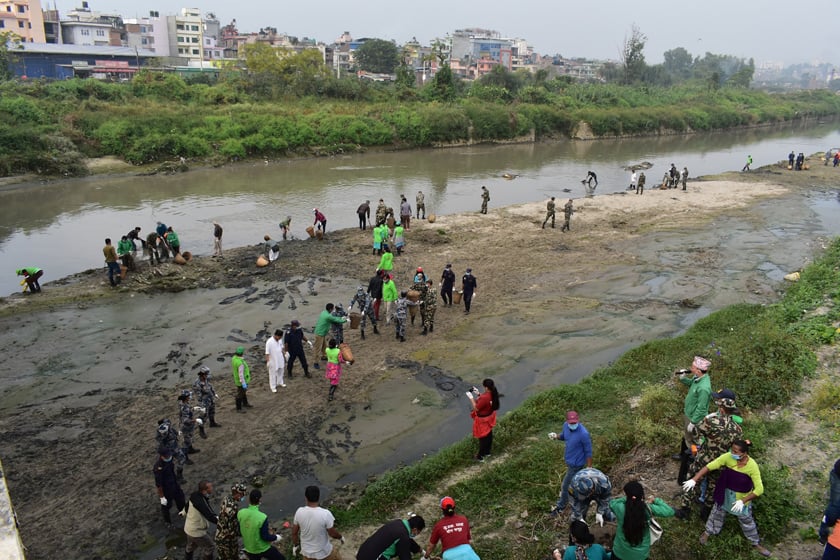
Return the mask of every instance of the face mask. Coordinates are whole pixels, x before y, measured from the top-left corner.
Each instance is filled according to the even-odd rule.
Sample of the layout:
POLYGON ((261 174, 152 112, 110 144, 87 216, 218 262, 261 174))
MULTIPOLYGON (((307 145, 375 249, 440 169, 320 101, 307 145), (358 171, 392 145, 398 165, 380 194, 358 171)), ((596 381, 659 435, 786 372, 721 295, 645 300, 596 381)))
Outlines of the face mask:
POLYGON ((163 458, 162 460, 167 463, 172 461, 172 457, 168 457, 170 458, 163 458))
POLYGON ((737 461, 741 459, 742 457, 742 455, 740 454, 730 453, 732 459, 737 461))
POLYGON ((578 424, 576 423, 572 424, 568 424, 569 429, 573 431, 577 430, 578 428, 578 424))
POLYGON ((244 502, 245 500, 245 496, 243 496, 239 498, 239 500, 240 502, 244 502))

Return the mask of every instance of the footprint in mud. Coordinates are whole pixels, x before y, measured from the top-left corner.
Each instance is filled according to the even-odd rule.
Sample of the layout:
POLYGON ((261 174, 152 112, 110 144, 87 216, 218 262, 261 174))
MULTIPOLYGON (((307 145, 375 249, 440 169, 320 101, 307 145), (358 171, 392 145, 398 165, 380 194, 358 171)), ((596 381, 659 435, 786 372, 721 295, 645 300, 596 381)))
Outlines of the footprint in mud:
POLYGON ((220 301, 218 305, 227 305, 240 300, 247 298, 253 294, 258 291, 258 288, 252 286, 239 295, 231 296, 220 301))

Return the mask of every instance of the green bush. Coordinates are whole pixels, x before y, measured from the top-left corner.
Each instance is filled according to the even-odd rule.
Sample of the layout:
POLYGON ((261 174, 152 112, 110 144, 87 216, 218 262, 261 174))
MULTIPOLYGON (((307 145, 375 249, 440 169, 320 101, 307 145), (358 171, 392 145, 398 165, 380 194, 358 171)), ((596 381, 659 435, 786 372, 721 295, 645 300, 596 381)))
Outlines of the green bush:
POLYGON ((46 120, 46 115, 35 102, 24 97, 17 96, 15 97, 4 97, 0 98, 0 118, 8 124, 25 125, 30 124, 45 124, 46 120), (4 112, 6 117, 1 117, 4 112))

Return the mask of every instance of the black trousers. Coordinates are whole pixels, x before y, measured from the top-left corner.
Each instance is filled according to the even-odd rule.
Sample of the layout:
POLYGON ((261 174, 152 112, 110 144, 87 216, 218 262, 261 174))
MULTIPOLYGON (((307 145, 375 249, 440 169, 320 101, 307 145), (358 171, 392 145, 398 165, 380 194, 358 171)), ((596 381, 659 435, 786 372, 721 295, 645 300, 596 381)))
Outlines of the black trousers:
POLYGON ((440 291, 442 301, 446 304, 452 304, 452 300, 453 286, 442 285, 441 293, 440 291))
POLYGON ((287 365, 287 373, 291 379, 292 375, 292 371, 294 362, 297 357, 304 371, 304 374, 309 376, 308 365, 306 358, 305 353, 302 349, 289 349, 289 359, 287 365))
POLYGON ((493 439, 493 432, 491 431, 488 435, 478 439, 479 445, 477 457, 480 459, 491 454, 491 451, 493 439))
POLYGON ((365 230, 366 228, 367 219, 366 218, 366 214, 362 213, 358 213, 359 219, 359 225, 360 229, 365 230))

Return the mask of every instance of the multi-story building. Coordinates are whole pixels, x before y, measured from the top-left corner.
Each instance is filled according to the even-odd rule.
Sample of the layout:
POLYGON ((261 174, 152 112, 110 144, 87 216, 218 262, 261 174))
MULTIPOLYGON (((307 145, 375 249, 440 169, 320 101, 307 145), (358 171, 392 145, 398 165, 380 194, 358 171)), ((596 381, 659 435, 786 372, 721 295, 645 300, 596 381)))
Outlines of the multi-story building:
POLYGON ((182 8, 179 14, 166 17, 168 29, 170 56, 176 56, 183 59, 201 61, 203 57, 203 48, 204 22, 199 9, 194 8, 182 8))
POLYGON ((170 54, 170 47, 167 23, 165 18, 161 18, 158 11, 150 11, 148 17, 138 18, 129 18, 124 20, 127 37, 127 46, 138 49, 145 49, 154 53, 161 57, 168 57, 170 54))
POLYGON ((10 32, 20 37, 22 42, 31 43, 46 43, 43 15, 40 0, 0 0, 0 32, 10 32))
POLYGON ((126 30, 121 16, 117 14, 109 14, 91 11, 88 1, 83 1, 82 6, 67 13, 65 17, 59 21, 61 43, 67 44, 101 46, 126 46, 126 30))
POLYGON ((447 36, 450 66, 454 72, 458 73, 465 77, 472 77, 473 71, 476 78, 489 71, 492 67, 500 65, 509 70, 513 69, 513 52, 514 42, 509 39, 505 39, 496 31, 477 28, 459 29, 447 36), (463 71, 456 72, 455 67, 463 71), (458 64, 453 63, 458 60, 458 64))

